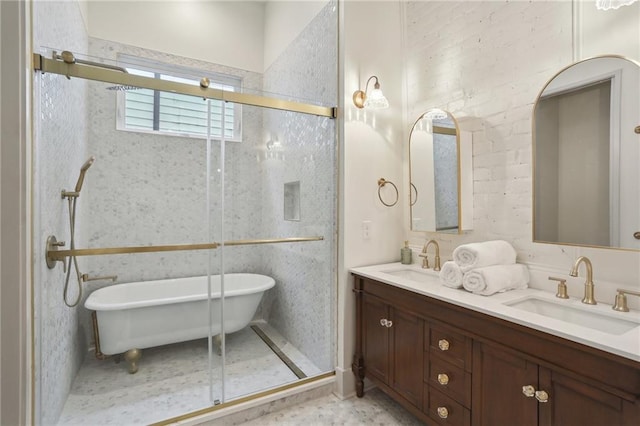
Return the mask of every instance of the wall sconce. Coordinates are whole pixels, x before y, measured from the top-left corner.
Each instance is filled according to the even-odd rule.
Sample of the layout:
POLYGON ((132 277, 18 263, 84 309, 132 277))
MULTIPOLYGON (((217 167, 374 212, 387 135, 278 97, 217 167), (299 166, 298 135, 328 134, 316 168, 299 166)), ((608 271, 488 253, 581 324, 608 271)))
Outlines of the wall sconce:
POLYGON ((390 107, 388 101, 381 91, 377 76, 371 76, 367 81, 364 91, 360 90, 354 91, 353 98, 354 105, 358 108, 381 109, 390 107), (367 97, 367 92, 368 84, 373 79, 375 79, 374 88, 367 97))
POLYGON ((633 4, 637 0, 596 0, 596 8, 600 10, 604 10, 617 9, 621 7, 621 6, 625 6, 633 4))

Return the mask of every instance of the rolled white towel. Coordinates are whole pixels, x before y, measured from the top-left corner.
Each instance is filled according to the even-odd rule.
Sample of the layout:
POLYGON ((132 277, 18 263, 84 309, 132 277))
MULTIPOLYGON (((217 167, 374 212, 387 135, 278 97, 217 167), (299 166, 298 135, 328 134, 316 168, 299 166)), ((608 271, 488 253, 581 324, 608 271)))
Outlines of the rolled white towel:
POLYGON ((487 266, 515 264, 517 254, 514 248, 508 241, 501 240, 490 241, 466 244, 458 246, 453 252, 453 259, 460 267, 463 273, 467 272, 473 269, 487 266))
POLYGON ((513 264, 511 265, 495 265, 474 269, 468 272, 464 273, 462 282, 465 289, 473 293, 487 296, 499 292, 503 292, 515 289, 523 289, 528 287, 530 276, 527 266, 523 264, 513 264))
POLYGON ((446 261, 442 266, 441 270, 439 274, 439 278, 444 286, 452 288, 462 288, 463 273, 458 265, 453 261, 446 261))

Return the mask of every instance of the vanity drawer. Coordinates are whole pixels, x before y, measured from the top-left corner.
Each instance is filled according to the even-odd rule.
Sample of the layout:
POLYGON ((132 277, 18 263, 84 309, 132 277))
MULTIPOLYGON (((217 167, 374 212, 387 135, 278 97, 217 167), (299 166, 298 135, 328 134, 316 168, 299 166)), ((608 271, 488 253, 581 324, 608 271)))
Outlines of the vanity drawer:
POLYGON ((431 356, 429 360, 429 365, 425 367, 425 382, 429 384, 432 389, 436 389, 449 396, 466 407, 470 407, 471 399, 471 373, 465 372, 463 368, 447 362, 436 356, 431 356))
POLYGON ((443 358, 447 361, 462 368, 466 371, 470 371, 471 367, 472 345, 472 340, 465 336, 445 326, 431 324, 429 328, 425 328, 425 333, 430 334, 424 337, 429 346, 426 350, 443 358))
POLYGON ((424 410, 431 419, 442 425, 463 426, 469 426, 471 423, 471 415, 469 410, 449 397, 436 390, 432 387, 425 386, 424 396, 425 394, 424 410))

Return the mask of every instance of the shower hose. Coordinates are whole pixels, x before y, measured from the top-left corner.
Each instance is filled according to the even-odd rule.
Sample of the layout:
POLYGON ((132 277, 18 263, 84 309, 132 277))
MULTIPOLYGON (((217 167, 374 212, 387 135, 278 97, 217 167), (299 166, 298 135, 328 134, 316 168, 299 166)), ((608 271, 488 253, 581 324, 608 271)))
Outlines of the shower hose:
MULTIPOLYGON (((67 268, 63 295, 64 303, 69 307, 74 307, 78 305, 82 297, 82 280, 77 261, 76 256, 70 256, 67 268), (75 301, 69 302, 68 297, 69 284, 71 273, 71 262, 73 264, 77 279, 78 291, 75 301)), ((70 237, 70 250, 75 250, 75 229, 76 207, 77 196, 68 198, 69 206, 70 237)))

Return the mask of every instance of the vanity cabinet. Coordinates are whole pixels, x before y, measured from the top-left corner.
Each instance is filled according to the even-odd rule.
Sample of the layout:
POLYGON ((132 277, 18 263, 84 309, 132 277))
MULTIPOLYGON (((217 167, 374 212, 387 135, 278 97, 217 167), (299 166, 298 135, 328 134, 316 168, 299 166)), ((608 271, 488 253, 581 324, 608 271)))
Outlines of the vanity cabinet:
POLYGON ((585 381, 574 378, 555 369, 542 366, 531 360, 527 356, 496 345, 476 343, 474 357, 477 389, 474 389, 473 425, 517 424, 524 426, 549 425, 637 425, 640 421, 637 408, 633 402, 636 398, 632 395, 620 396, 618 391, 601 383, 585 381))
POLYGON ((388 386, 416 407, 422 407, 422 349, 423 321, 416 315, 395 308, 375 296, 366 294, 362 298, 362 351, 367 360, 367 372, 370 377, 374 377, 380 382, 388 386))
POLYGON ((354 274, 354 290, 356 294, 356 349, 352 366, 357 382, 357 396, 363 396, 365 376, 428 425, 470 425, 479 426, 516 425, 520 426, 555 425, 567 426, 640 425, 640 363, 565 339, 362 276, 354 274))

